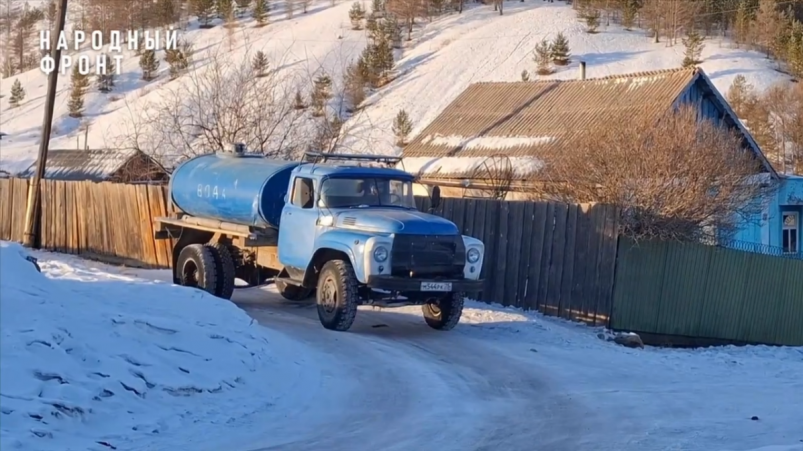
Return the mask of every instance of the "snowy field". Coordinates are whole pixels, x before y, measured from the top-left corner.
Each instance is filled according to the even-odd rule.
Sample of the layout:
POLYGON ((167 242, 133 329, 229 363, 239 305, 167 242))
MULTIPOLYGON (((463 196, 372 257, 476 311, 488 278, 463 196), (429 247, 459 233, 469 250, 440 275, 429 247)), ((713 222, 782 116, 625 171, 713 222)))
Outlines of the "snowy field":
POLYGON ((510 450, 541 449, 753 451, 803 451, 803 348, 729 347, 695 350, 629 349, 598 339, 601 330, 511 309, 470 302, 460 326, 449 334, 426 328, 418 309, 375 310, 363 307, 350 333, 327 332, 318 324, 313 304, 284 302, 269 289, 237 290, 234 305, 194 290, 171 286, 169 272, 118 268, 53 253, 37 252, 44 276, 22 259, 19 245, 3 243, 0 252, 1 355, 2 449, 43 450, 122 450, 187 449, 230 451, 293 450, 510 450))
MULTIPOLYGON (((561 2, 549 3, 537 0, 507 2, 504 16, 499 16, 491 6, 479 6, 471 3, 464 13, 449 15, 423 24, 398 54, 394 80, 368 97, 364 108, 347 121, 344 128, 348 133, 340 150, 344 152, 367 152, 387 154, 397 152, 390 124, 399 109, 406 109, 413 123, 413 135, 419 132, 471 83, 483 81, 518 81, 523 70, 535 71, 531 53, 537 42, 562 31, 569 39, 573 62, 548 78, 561 79, 577 78, 579 60, 587 61, 587 77, 595 77, 678 67, 683 59, 683 45, 654 44, 641 30, 626 31, 616 26, 602 27, 597 35, 586 34, 573 9, 561 2)), ((180 37, 194 44, 196 69, 209 64, 210 55, 216 54, 235 62, 250 58, 257 50, 262 50, 275 62, 282 79, 291 79, 307 88, 320 68, 329 73, 338 85, 343 69, 364 49, 367 41, 365 31, 352 30, 347 16, 351 1, 333 5, 327 0, 312 3, 309 12, 286 20, 281 5, 273 10, 270 25, 255 29, 251 18, 243 19, 235 33, 236 45, 229 47, 226 29, 220 26, 200 31, 194 22, 180 37)), ((67 116, 70 77, 61 77, 56 105, 55 135, 50 148, 75 148, 77 142, 90 148, 123 147, 136 128, 135 120, 150 103, 161 99, 183 79, 168 81, 166 64, 162 61, 159 79, 149 83, 141 80, 137 57, 127 53, 115 92, 106 95, 92 90, 85 96, 86 112, 83 122, 67 116)), ((34 161, 45 95, 46 79, 37 69, 18 76, 28 95, 20 108, 8 110, 7 102, 12 79, 3 79, 0 91, 6 96, 1 103, 0 130, 11 135, 1 142, 0 168, 13 173, 27 168, 34 161)), ((724 93, 736 75, 743 75, 759 89, 788 77, 776 71, 774 63, 759 53, 737 49, 724 40, 710 39, 705 42, 702 67, 724 93)))

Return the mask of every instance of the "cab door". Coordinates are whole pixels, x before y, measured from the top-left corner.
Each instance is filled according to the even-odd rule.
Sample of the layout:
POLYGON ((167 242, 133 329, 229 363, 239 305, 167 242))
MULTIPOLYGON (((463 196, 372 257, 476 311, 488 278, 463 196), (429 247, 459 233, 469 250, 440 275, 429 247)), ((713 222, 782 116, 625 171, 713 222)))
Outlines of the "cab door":
POLYGON ((278 256, 280 262, 283 266, 305 271, 314 251, 318 214, 315 201, 316 196, 314 179, 303 177, 295 177, 288 197, 288 201, 283 208, 279 226, 278 256))

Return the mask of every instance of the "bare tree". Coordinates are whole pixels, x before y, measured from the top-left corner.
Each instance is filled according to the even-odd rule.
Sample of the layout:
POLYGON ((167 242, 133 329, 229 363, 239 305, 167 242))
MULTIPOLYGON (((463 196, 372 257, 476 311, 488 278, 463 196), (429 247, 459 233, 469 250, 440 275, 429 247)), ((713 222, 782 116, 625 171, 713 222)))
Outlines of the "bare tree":
POLYGON ((677 112, 669 112, 658 117, 645 111, 633 111, 612 115, 607 127, 590 133, 583 133, 566 145, 559 154, 546 156, 544 194, 566 202, 596 202, 621 206, 623 232, 635 238, 694 239, 703 231, 712 228, 719 234, 728 234, 746 220, 750 220, 763 209, 774 186, 769 178, 761 176, 761 164, 753 153, 742 149, 740 136, 707 120, 699 121, 697 108, 683 105, 677 112))
MULTIPOLYGON (((294 109, 293 95, 296 82, 291 75, 282 75, 278 72, 270 72, 260 78, 253 68, 249 57, 233 61, 215 50, 210 55, 205 66, 191 69, 188 73, 164 88, 157 99, 140 108, 142 113, 132 118, 127 139, 128 147, 136 147, 157 158, 161 161, 227 149, 231 143, 242 142, 251 150, 275 157, 286 157, 298 150, 301 132, 297 126, 304 112, 294 109)), ((280 64, 270 64, 276 68, 280 64)))

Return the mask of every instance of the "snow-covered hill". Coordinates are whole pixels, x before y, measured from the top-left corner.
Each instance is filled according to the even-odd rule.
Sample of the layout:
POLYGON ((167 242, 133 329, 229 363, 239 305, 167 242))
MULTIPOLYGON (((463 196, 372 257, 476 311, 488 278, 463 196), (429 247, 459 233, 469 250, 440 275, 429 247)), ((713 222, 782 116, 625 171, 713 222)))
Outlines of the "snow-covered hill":
MULTIPOLYGON (((678 67, 683 59, 683 45, 667 46, 664 42, 656 44, 640 30, 626 31, 616 26, 602 27, 598 34, 587 34, 571 8, 562 2, 548 3, 536 0, 506 4, 504 16, 500 16, 488 5, 473 5, 461 14, 452 14, 425 24, 414 32, 397 61, 394 81, 368 96, 363 109, 349 119, 344 128, 349 135, 342 141, 342 152, 396 153, 391 124, 399 109, 406 110, 414 124, 413 135, 421 130, 470 83, 482 81, 518 81, 523 70, 535 71, 532 53, 537 42, 561 31, 569 38, 573 63, 558 70, 551 78, 566 79, 578 76, 578 61, 587 62, 587 77, 593 77, 678 67)), ((252 19, 243 19, 236 32, 237 42, 232 48, 227 43, 227 30, 220 26, 205 31, 192 25, 180 37, 193 43, 197 53, 194 57, 196 66, 208 65, 209 55, 220 54, 236 62, 248 58, 257 50, 262 50, 274 61, 281 61, 278 69, 307 90, 316 71, 323 67, 337 82, 347 63, 359 55, 367 41, 365 31, 352 31, 348 18, 349 2, 333 5, 328 1, 312 4, 308 13, 287 20, 281 9, 273 10, 270 25, 254 29, 252 19)), ((131 119, 150 102, 159 100, 182 79, 169 83, 166 64, 162 62, 159 79, 149 83, 141 81, 137 57, 127 54, 116 90, 111 95, 92 91, 87 95, 84 122, 90 125, 85 142, 80 120, 68 117, 69 77, 61 77, 56 107, 55 134, 50 148, 75 148, 77 140, 91 148, 120 146, 122 135, 130 134, 131 119)), ((0 131, 10 134, 0 142, 0 168, 13 173, 27 167, 34 161, 42 115, 46 77, 36 70, 19 76, 28 96, 19 108, 8 109, 8 100, 12 79, 2 80, 0 107, 0 131)), ((775 70, 774 63, 758 53, 735 48, 726 41, 708 39, 705 43, 702 67, 721 91, 725 92, 735 76, 743 75, 759 89, 789 77, 775 70)))

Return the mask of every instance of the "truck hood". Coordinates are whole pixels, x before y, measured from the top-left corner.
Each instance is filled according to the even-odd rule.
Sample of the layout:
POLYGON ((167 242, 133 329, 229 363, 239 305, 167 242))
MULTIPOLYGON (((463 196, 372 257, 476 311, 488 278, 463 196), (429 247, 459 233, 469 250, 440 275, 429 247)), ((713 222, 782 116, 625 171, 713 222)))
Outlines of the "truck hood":
POLYGON ((336 227, 355 229, 374 232, 394 234, 439 235, 457 235, 459 231, 455 224, 443 218, 433 215, 412 210, 407 210, 392 208, 372 208, 370 209, 355 209, 338 213, 336 221, 336 227))

